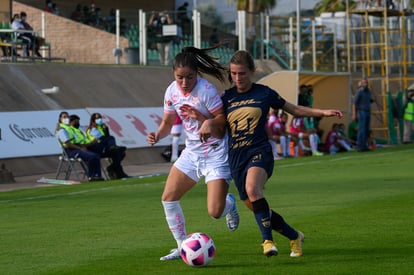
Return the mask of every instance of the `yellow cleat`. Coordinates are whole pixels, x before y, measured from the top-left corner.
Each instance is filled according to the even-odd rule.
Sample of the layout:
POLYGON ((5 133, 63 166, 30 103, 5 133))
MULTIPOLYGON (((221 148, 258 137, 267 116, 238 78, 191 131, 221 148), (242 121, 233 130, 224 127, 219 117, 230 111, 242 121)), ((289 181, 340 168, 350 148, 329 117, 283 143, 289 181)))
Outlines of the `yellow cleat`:
POLYGON ((278 251, 275 245, 275 243, 271 240, 265 240, 262 245, 263 247, 263 254, 269 257, 272 256, 276 256, 278 253, 278 251))
POLYGON ((290 243, 291 250, 290 257, 298 257, 302 256, 302 244, 304 241, 305 236, 304 235, 302 232, 298 231, 298 238, 295 240, 291 240, 290 243))

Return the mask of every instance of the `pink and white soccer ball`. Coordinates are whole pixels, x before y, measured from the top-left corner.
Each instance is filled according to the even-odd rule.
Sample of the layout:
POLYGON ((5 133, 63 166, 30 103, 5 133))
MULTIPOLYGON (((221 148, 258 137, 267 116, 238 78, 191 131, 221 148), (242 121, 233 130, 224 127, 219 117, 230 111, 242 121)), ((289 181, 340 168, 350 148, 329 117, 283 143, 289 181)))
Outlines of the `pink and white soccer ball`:
POLYGON ((188 235, 187 238, 183 242, 180 249, 180 253, 181 257, 186 264, 190 266, 196 267, 200 267, 208 265, 214 258, 216 250, 213 240, 207 235, 204 233, 199 232, 193 233, 188 235))

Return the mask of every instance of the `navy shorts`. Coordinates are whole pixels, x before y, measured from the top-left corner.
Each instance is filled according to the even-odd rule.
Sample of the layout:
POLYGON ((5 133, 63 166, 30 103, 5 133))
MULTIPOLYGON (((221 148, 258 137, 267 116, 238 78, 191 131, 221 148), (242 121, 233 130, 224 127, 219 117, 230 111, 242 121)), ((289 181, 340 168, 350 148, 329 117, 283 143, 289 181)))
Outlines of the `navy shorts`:
POLYGON ((274 157, 272 152, 270 148, 270 150, 262 150, 253 152, 247 157, 245 157, 245 161, 238 163, 237 167, 231 167, 232 173, 232 177, 238 190, 239 196, 241 200, 245 200, 248 198, 246 190, 246 178, 248 169, 252 167, 259 167, 263 168, 266 172, 269 179, 273 173, 274 165, 274 157))

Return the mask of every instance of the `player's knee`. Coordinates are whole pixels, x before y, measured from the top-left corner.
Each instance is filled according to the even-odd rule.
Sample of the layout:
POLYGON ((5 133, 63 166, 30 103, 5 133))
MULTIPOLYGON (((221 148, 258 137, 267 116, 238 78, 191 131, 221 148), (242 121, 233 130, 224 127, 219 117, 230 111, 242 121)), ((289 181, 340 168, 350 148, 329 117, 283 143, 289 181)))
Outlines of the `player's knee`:
POLYGON ((221 217, 222 211, 221 211, 217 208, 213 208, 215 209, 208 209, 208 213, 213 219, 217 219, 221 217))

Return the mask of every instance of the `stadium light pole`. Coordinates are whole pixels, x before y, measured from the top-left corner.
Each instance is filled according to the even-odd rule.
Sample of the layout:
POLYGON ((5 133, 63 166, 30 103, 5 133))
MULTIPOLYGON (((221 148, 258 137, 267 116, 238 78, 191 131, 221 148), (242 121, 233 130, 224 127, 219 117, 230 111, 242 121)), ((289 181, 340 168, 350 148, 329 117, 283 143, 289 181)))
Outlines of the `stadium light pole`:
POLYGON ((298 93, 300 82, 300 77, 301 59, 300 55, 301 51, 301 39, 300 20, 300 16, 301 0, 297 0, 296 15, 296 63, 297 67, 296 86, 296 101, 298 97, 298 93))

